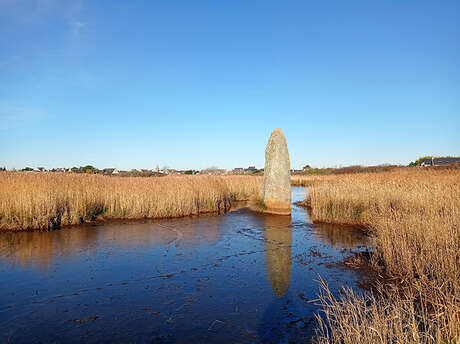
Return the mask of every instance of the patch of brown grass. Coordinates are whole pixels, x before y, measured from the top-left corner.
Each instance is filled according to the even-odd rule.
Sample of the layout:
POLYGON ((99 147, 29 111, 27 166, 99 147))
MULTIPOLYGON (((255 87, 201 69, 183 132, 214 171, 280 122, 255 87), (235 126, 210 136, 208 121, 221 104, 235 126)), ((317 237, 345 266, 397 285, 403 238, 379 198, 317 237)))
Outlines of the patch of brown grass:
POLYGON ((325 344, 336 344, 379 343, 383 344, 404 343, 432 343, 455 344, 459 341, 459 327, 458 301, 453 293, 445 294, 439 290, 428 291, 424 288, 404 287, 392 285, 380 286, 374 293, 356 294, 351 288, 343 289, 339 297, 332 294, 327 285, 322 281, 322 292, 319 300, 322 306, 322 314, 317 316, 318 323, 316 343, 325 344))
POLYGON ((310 175, 291 175, 291 185, 293 186, 310 187, 319 183, 324 183, 325 181, 332 180, 336 177, 332 175, 318 175, 312 174, 310 175))
POLYGON ((218 212, 228 208, 230 202, 237 200, 246 200, 257 194, 262 180, 261 178, 249 176, 170 176, 161 178, 111 177, 96 175, 81 174, 2 172, 0 176, 0 230, 46 230, 65 225, 71 225, 93 220, 99 217, 132 219, 141 218, 161 218, 178 217, 210 212, 218 212))
POLYGON ((325 310, 325 318, 320 321, 319 343, 453 343, 460 340, 460 170, 416 169, 399 169, 394 171, 381 173, 340 175, 329 176, 313 183, 309 191, 307 203, 311 206, 312 219, 317 222, 337 222, 364 225, 372 230, 376 243, 371 263, 394 281, 384 287, 380 293, 359 298, 349 290, 340 298, 334 298, 327 290, 322 299, 325 310))

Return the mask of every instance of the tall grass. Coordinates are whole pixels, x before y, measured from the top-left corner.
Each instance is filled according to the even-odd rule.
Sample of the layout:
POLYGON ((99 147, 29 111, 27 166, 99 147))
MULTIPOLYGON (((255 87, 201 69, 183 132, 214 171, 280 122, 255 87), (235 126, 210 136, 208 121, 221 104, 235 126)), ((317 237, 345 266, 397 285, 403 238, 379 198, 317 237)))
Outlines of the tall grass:
POLYGON ((46 173, 0 172, 0 230, 44 230, 66 225, 76 224, 95 219, 101 216, 108 218, 164 218, 185 216, 207 212, 219 212, 227 208, 232 201, 249 199, 258 192, 262 178, 247 176, 176 176, 143 178, 129 177, 124 178, 82 174, 46 173))
POLYGON ((322 297, 326 317, 320 319, 320 330, 318 342, 325 343, 452 343, 460 341, 460 170, 399 169, 392 172, 329 176, 321 181, 315 180, 309 191, 307 204, 311 206, 312 219, 317 222, 329 222, 357 224, 367 226, 374 234, 376 243, 370 264, 382 275, 387 276, 386 285, 378 294, 357 297, 348 289, 341 298, 335 298, 326 290, 322 297))
POLYGON ((337 177, 334 175, 328 175, 313 174, 309 175, 291 175, 291 185, 293 186, 310 187, 319 183, 323 183, 329 180, 333 180, 337 177))

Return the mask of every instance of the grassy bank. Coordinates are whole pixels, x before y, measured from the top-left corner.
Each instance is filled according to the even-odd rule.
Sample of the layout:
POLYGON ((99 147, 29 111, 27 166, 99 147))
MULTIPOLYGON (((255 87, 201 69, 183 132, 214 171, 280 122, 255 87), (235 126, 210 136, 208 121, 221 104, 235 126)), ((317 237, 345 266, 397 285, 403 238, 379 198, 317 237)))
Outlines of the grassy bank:
POLYGON ((312 217, 314 221, 347 223, 367 226, 375 236, 375 251, 368 263, 383 276, 387 276, 379 292, 358 297, 348 290, 339 298, 334 297, 326 290, 322 297, 325 315, 321 321, 318 342, 325 343, 459 343, 460 337, 460 170, 399 169, 391 172, 326 176, 321 180, 308 178, 304 182, 311 186, 307 202, 312 207, 312 217))
POLYGON ((159 178, 113 177, 98 175, 54 173, 0 172, 0 230, 44 230, 66 225, 71 225, 93 220, 99 217, 132 219, 141 218, 161 218, 185 216, 207 212, 216 212, 227 207, 231 201, 249 199, 258 192, 262 178, 247 176, 172 176, 159 178))

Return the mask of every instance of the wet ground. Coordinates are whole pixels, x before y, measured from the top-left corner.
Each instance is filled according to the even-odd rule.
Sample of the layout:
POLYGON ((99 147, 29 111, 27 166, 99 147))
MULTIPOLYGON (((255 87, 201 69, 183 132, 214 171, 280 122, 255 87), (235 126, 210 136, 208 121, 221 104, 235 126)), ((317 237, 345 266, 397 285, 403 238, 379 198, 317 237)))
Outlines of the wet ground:
MULTIPOLYGON (((254 213, 245 208, 234 210, 224 215, 74 227, 45 233, 0 233, 0 342, 171 342, 260 343, 309 342, 315 326, 314 315, 318 308, 313 301, 319 289, 316 281, 320 275, 335 291, 343 284, 356 288, 358 275, 337 265, 353 251, 361 250, 371 243, 358 230, 337 226, 312 224, 305 209, 294 205, 292 217, 271 216, 254 213)), ((293 201, 302 200, 305 194, 305 188, 293 188, 293 201)))

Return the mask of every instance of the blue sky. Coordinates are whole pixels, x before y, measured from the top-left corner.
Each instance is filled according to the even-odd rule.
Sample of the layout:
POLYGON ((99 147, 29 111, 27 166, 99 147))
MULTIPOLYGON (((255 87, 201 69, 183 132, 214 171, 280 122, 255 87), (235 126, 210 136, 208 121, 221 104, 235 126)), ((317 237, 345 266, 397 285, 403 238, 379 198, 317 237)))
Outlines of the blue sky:
POLYGON ((214 1, 130 1, 0 0, 0 164, 10 168, 76 166, 90 164, 100 167, 153 168, 157 165, 181 169, 187 168, 263 166, 265 145, 272 129, 280 126, 286 134, 293 169, 308 164, 316 167, 394 163, 406 164, 422 155, 460 155, 460 1, 214 1))

